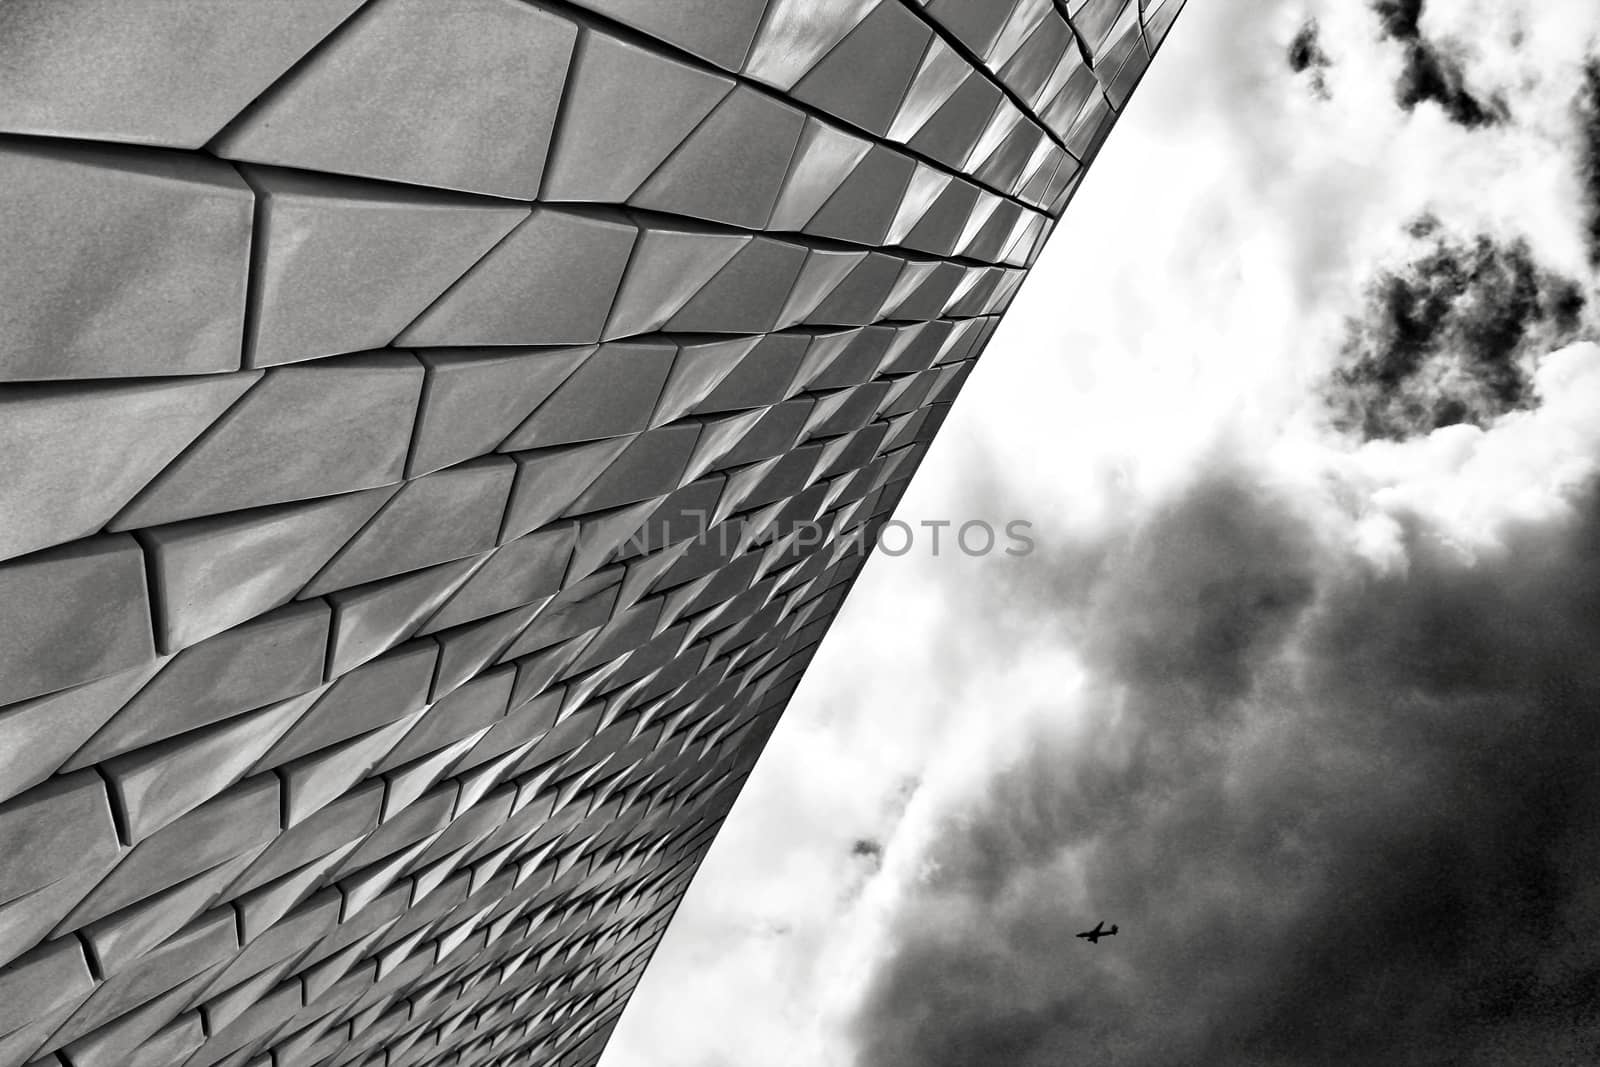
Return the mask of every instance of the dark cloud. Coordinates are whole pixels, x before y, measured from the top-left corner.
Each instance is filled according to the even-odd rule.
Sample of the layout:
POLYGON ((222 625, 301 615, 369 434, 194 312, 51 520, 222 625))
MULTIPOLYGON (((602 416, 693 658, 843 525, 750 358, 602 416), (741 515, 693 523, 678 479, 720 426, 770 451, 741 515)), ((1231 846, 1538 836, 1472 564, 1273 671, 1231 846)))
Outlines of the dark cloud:
POLYGON ((1420 19, 1424 5, 1423 0, 1374 0, 1372 7, 1379 18, 1385 34, 1401 42, 1417 42, 1421 40, 1420 19))
POLYGON ((1429 217, 1413 223, 1410 234, 1422 247, 1402 269, 1380 272, 1369 286, 1365 311, 1350 323, 1340 362, 1324 391, 1337 428, 1369 438, 1400 439, 1456 424, 1485 425, 1496 416, 1536 404, 1531 373, 1538 355, 1575 338, 1586 301, 1577 282, 1539 267, 1525 241, 1501 245, 1484 234, 1469 242, 1449 236, 1429 217))
POLYGON ((1327 86, 1325 72, 1332 64, 1331 59, 1321 46, 1320 41, 1319 24, 1315 18, 1310 18, 1301 28, 1290 42, 1287 53, 1287 61, 1291 70, 1298 74, 1307 74, 1314 92, 1320 99, 1328 99, 1330 95, 1327 86))
POLYGON ((1600 55, 1586 62, 1584 84, 1577 103, 1580 121, 1579 158, 1579 174, 1585 202, 1585 229, 1591 265, 1600 271, 1600 55))
POLYGON ((875 866, 880 864, 883 856, 883 845, 878 841, 866 838, 858 839, 852 844, 851 851, 852 856, 865 859, 875 866))
POLYGON ((1463 69, 1458 59, 1427 41, 1407 44, 1405 67, 1396 88, 1396 100, 1406 112, 1425 102, 1437 103, 1454 123, 1470 128, 1477 128, 1506 122, 1509 117, 1509 110, 1504 99, 1497 95, 1482 100, 1466 87, 1463 69))
POLYGON ((1232 1065, 1589 1063, 1600 1044, 1600 834, 1600 658, 1600 502, 1586 491, 1574 522, 1508 530, 1505 552, 1466 563, 1421 521, 1409 523, 1407 570, 1380 574, 1328 543, 1290 500, 1240 473, 1215 476, 1113 541, 1087 599, 1056 606, 1084 638, 1095 725, 1040 733, 1029 755, 995 777, 977 804, 952 815, 928 857, 933 872, 914 892, 855 1024, 859 1064, 883 1067, 1232 1065), (1071 937, 1098 919, 1120 923, 1120 936, 1093 947, 1071 937))
POLYGON ((1375 0, 1372 7, 1380 22, 1384 35, 1399 42, 1404 49, 1405 61, 1396 89, 1396 100, 1404 110, 1411 111, 1424 102, 1436 103, 1453 122, 1471 129, 1500 123, 1509 120, 1509 110, 1503 98, 1497 95, 1481 98, 1468 89, 1461 60, 1448 45, 1428 39, 1421 33, 1420 20, 1424 6, 1423 0, 1375 0))

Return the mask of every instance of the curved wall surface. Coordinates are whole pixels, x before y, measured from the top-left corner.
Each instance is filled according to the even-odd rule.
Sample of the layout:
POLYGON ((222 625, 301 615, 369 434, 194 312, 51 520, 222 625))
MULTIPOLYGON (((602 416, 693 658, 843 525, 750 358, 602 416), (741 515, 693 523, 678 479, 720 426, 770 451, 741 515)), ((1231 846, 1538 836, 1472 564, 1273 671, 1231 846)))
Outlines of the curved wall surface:
POLYGON ((0 17, 0 1067, 592 1064, 706 847, 947 409, 1183 0, 194 0, 6 0, 0 17))

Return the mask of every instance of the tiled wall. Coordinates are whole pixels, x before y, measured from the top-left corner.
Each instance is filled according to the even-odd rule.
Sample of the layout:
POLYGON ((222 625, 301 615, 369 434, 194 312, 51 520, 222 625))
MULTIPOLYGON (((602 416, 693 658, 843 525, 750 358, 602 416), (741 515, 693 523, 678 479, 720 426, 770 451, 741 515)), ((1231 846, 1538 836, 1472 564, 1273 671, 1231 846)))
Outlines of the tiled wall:
POLYGON ((1182 0, 273 0, 8 0, 0 6, 0 1066, 145 1067, 593 1063, 670 913, 926 446, 1182 0))

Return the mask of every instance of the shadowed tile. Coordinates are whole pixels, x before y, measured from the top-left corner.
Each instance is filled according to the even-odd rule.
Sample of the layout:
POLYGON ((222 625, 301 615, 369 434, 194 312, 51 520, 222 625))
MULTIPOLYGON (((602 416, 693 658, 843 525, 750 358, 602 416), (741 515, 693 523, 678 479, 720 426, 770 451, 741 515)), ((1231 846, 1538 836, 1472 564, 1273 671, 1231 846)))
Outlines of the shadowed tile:
POLYGON ((743 248, 672 316, 665 328, 675 332, 731 333, 762 333, 778 326, 786 292, 794 286, 806 260, 806 249, 790 242, 758 236, 743 248))
POLYGON ((578 498, 568 509, 567 514, 578 514, 626 505, 677 489, 699 433, 698 425, 665 427, 640 434, 578 498))
POLYGON ((952 169, 961 170, 988 123, 1005 101, 1002 91, 979 73, 973 72, 961 84, 907 142, 909 147, 934 159, 952 169))
POLYGON ((806 233, 817 236, 830 237, 860 245, 877 245, 883 242, 905 194, 915 169, 915 163, 910 157, 882 145, 876 145, 804 228, 806 233))

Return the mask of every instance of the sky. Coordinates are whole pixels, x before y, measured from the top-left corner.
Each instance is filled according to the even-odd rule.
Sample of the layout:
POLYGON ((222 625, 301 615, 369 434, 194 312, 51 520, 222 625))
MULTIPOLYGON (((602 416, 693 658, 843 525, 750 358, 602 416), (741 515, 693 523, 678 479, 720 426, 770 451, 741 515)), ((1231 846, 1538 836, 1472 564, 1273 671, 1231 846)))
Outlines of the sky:
POLYGON ((1600 50, 1600 9, 1589 0, 1192 0, 1016 299, 898 510, 902 521, 1029 521, 1034 552, 969 557, 922 534, 905 555, 870 560, 728 819, 618 1027, 602 1067, 878 1067, 1589 1063, 1600 1049, 1600 657, 1600 50), (1071 936, 1102 919, 1120 932, 1095 946, 1071 936))

